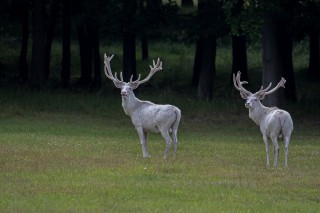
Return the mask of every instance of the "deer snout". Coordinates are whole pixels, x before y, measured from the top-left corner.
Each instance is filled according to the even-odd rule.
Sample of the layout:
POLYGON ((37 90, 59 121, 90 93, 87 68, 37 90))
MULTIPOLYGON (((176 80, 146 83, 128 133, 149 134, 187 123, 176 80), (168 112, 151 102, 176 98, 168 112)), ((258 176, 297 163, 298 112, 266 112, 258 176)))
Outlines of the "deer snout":
POLYGON ((246 102, 245 105, 246 108, 249 108, 250 107, 250 103, 246 102))
POLYGON ((127 92, 125 91, 121 91, 121 96, 127 96, 127 92))

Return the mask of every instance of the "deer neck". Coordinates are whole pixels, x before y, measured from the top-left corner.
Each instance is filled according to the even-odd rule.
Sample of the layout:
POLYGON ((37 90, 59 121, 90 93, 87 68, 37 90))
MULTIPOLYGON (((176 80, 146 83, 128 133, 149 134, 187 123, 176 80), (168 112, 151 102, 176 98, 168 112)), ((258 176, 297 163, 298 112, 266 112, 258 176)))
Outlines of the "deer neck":
POLYGON ((137 98, 136 98, 133 92, 131 92, 126 95, 128 96, 122 96, 122 106, 124 110, 125 113, 131 117, 132 113, 134 112, 138 105, 138 103, 141 101, 137 98))
POLYGON ((269 109, 268 107, 263 106, 261 102, 260 102, 253 108, 249 108, 249 116, 259 127, 262 121, 263 123, 263 121, 268 113, 269 109))

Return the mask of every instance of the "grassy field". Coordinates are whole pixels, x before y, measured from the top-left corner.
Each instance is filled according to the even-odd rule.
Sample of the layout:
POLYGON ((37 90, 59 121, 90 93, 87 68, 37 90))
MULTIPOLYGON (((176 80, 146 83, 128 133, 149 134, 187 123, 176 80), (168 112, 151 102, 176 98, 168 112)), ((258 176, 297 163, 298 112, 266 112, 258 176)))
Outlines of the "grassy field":
POLYGON ((179 145, 177 159, 163 160, 164 142, 159 135, 152 135, 149 140, 151 159, 143 159, 138 137, 128 117, 123 113, 118 94, 102 94, 83 92, 72 92, 46 91, 38 93, 26 90, 14 91, 7 89, 1 92, 0 152, 1 176, 0 212, 7 212, 286 212, 320 212, 320 142, 319 123, 309 123, 310 119, 299 116, 295 121, 295 129, 289 149, 289 168, 283 169, 283 144, 280 145, 280 167, 276 169, 265 166, 265 149, 258 128, 248 117, 242 103, 236 100, 233 105, 229 100, 226 111, 220 111, 222 100, 219 104, 197 101, 163 93, 156 98, 158 94, 148 93, 140 93, 141 97, 149 95, 151 99, 162 102, 171 102, 182 109, 183 117, 179 133, 179 145))
MULTIPOLYGON (((294 131, 289 148, 289 168, 283 169, 283 144, 280 142, 280 168, 267 167, 264 144, 258 127, 248 117, 248 113, 238 93, 233 92, 231 85, 226 84, 229 74, 218 72, 215 90, 215 100, 211 102, 198 101, 191 93, 190 88, 182 83, 187 76, 181 75, 181 71, 191 66, 193 56, 185 53, 189 51, 180 46, 171 46, 170 56, 160 53, 167 67, 166 74, 160 73, 149 86, 139 90, 138 97, 160 103, 170 103, 182 109, 182 120, 178 135, 179 145, 176 159, 163 159, 165 144, 160 135, 150 135, 149 151, 152 157, 148 159, 143 159, 138 136, 129 118, 122 110, 119 91, 112 89, 112 85, 108 84, 99 91, 85 91, 81 89, 32 91, 22 86, 3 86, 0 91, 0 212, 320 212, 320 206, 320 102, 317 96, 320 89, 316 82, 298 81, 299 102, 294 104, 286 103, 283 107, 291 113, 294 120, 294 131)), ((219 55, 217 67, 221 70, 228 70, 230 56, 219 55)), ((255 70, 259 63, 257 59, 250 62, 251 69, 255 70)), ((144 69, 149 62, 140 62, 137 66, 144 69)), ((116 62, 121 57, 115 57, 115 71, 121 69, 116 62)), ((108 50, 117 54, 117 48, 108 50)), ((298 63, 301 70, 305 65, 298 63)), ((299 80, 304 78, 297 73, 299 80)))

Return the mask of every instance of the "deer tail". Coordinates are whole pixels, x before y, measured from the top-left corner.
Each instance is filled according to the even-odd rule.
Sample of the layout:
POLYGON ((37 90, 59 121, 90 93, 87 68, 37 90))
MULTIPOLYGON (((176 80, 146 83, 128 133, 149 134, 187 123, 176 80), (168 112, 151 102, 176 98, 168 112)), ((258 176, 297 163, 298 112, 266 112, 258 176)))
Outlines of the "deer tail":
POLYGON ((172 126, 172 130, 175 131, 179 130, 178 129, 179 123, 180 123, 181 115, 181 110, 177 108, 174 108, 175 116, 176 114, 176 119, 173 124, 172 126))

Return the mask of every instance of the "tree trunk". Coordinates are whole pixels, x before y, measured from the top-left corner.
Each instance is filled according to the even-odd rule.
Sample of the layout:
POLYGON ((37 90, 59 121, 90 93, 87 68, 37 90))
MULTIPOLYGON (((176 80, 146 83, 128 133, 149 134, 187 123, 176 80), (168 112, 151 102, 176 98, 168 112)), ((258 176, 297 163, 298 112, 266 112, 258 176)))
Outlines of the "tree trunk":
POLYGON ((293 42, 289 35, 287 33, 283 32, 280 36, 279 42, 280 42, 278 46, 279 46, 281 55, 281 61, 283 77, 286 79, 285 90, 284 89, 285 97, 286 99, 292 101, 292 102, 296 102, 297 101, 295 80, 292 55, 293 46, 293 42))
MULTIPOLYGON (((137 78, 136 69, 136 52, 135 48, 136 44, 136 36, 134 31, 135 29, 133 25, 133 21, 132 21, 135 17, 137 12, 138 6, 138 2, 136 1, 130 1, 122 0, 123 6, 123 11, 122 11, 124 18, 122 21, 123 33, 123 77, 125 81, 129 81, 132 75, 134 80, 135 79, 137 78)), ((146 6, 150 6, 150 1, 148 1, 146 6)))
MULTIPOLYGON (((142 33, 141 31, 141 38, 140 36, 141 44, 142 60, 147 60, 149 58, 148 45, 148 38, 147 31, 149 30, 145 30, 145 27, 142 33)), ((139 2, 139 7, 142 12, 140 13, 144 14, 148 14, 147 12, 149 8, 152 8, 152 1, 150 0, 143 0, 139 2)))
POLYGON ((99 50, 99 26, 92 20, 87 20, 85 24, 78 25, 79 44, 81 64, 81 76, 79 81, 80 85, 85 86, 92 86, 100 89, 101 83, 101 60, 99 50), (92 67, 94 72, 93 71, 94 82, 92 82, 92 67))
POLYGON ((82 86, 90 86, 92 81, 92 54, 92 50, 89 38, 88 37, 88 29, 86 24, 81 24, 77 26, 79 45, 80 57, 81 71, 81 75, 79 80, 79 84, 82 86))
POLYGON ((248 81, 248 75, 247 60, 246 41, 246 37, 244 36, 232 36, 232 65, 231 82, 233 85, 233 74, 235 74, 239 71, 241 71, 241 79, 245 81, 248 81))
POLYGON ((244 81, 248 81, 247 54, 246 41, 246 37, 241 26, 241 16, 244 9, 243 10, 244 1, 242 0, 237 0, 234 5, 231 9, 231 16, 240 19, 240 23, 235 27, 239 28, 237 29, 238 33, 237 35, 232 35, 232 66, 230 82, 233 84, 233 74, 235 74, 239 71, 241 71, 241 76, 244 81))
POLYGON ((28 49, 29 29, 29 11, 27 5, 23 5, 22 9, 21 7, 21 12, 20 17, 22 34, 21 45, 19 61, 19 78, 22 83, 26 82, 28 78, 28 70, 27 55, 28 49))
POLYGON ((141 37, 141 42, 142 56, 142 60, 147 60, 149 58, 148 45, 148 38, 146 34, 144 33, 141 37))
POLYGON ((96 88, 101 88, 101 61, 99 49, 99 26, 95 24, 93 24, 89 27, 91 28, 90 33, 90 38, 92 46, 92 53, 93 63, 94 85, 92 85, 96 88))
POLYGON ((319 34, 316 32, 310 32, 309 35, 309 66, 307 71, 309 77, 316 80, 320 80, 320 61, 319 42, 319 34))
POLYGON ((45 81, 48 81, 50 73, 50 69, 51 53, 51 49, 54 37, 55 28, 56 24, 57 15, 59 3, 59 1, 53 1, 53 2, 50 6, 51 12, 52 13, 48 14, 48 24, 46 32, 45 49, 45 75, 44 77, 45 81))
POLYGON ((212 34, 204 38, 201 53, 201 67, 198 86, 197 89, 197 94, 198 98, 204 100, 208 100, 212 99, 213 95, 213 86, 215 75, 215 68, 216 46, 216 37, 212 34))
POLYGON ((62 28, 63 32, 62 39, 62 59, 61 78, 61 83, 64 88, 68 86, 69 85, 70 77, 70 63, 71 65, 70 58, 70 0, 63 0, 62 11, 62 21, 63 19, 62 28))
POLYGON ((34 0, 33 5, 32 19, 33 29, 33 35, 32 54, 31 69, 30 78, 32 86, 36 88, 40 88, 47 82, 44 82, 45 78, 44 79, 45 61, 45 41, 44 16, 45 6, 43 1, 41 0, 34 0))
POLYGON ((137 78, 136 69, 136 60, 135 41, 135 34, 131 32, 124 32, 123 37, 123 77, 126 82, 128 82, 130 79, 131 75, 133 75, 133 79, 135 79, 137 78))
POLYGON ((197 88, 198 86, 200 74, 201 66, 202 60, 201 62, 202 57, 203 51, 202 52, 204 45, 204 40, 202 36, 200 36, 200 37, 197 41, 196 47, 196 51, 195 55, 193 71, 192 84, 193 87, 197 88))
MULTIPOLYGON (((278 36, 277 32, 281 29, 276 25, 279 20, 270 14, 266 14, 264 18, 262 36, 262 49, 263 53, 262 55, 263 59, 262 78, 262 83, 265 88, 271 81, 275 87, 275 85, 280 79, 282 75, 281 64, 279 52, 278 47, 279 42, 278 41, 278 36)), ((281 96, 280 89, 272 94, 265 97, 263 101, 264 105, 269 106, 276 106, 281 107, 281 96)))

